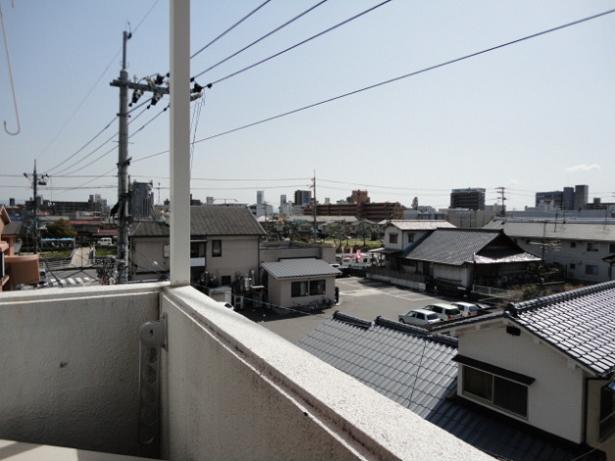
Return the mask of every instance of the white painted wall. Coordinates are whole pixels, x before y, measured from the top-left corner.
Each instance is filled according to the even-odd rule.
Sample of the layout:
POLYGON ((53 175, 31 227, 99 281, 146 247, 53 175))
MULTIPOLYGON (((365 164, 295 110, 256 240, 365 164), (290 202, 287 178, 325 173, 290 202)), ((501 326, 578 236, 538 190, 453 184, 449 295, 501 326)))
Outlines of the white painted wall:
POLYGON ((445 279, 449 281, 457 281, 460 286, 469 287, 471 280, 471 269, 467 265, 457 266, 446 265, 434 263, 433 266, 433 275, 434 279, 445 279))
POLYGON ((276 262, 281 259, 302 258, 313 258, 322 259, 330 264, 336 262, 335 253, 335 248, 327 246, 323 247, 312 247, 298 248, 294 247, 282 248, 261 248, 260 255, 261 262, 276 262))
POLYGON ((242 275, 247 275, 251 269, 257 272, 259 266, 258 253, 258 237, 212 237, 208 239, 206 252, 207 260, 207 271, 218 278, 219 281, 222 276, 231 276, 233 280, 237 271, 242 275), (216 257, 212 256, 212 240, 222 240, 222 257, 216 257))
POLYGON ((143 284, 106 287, 51 289, 3 294, 0 298, 0 438, 128 454, 137 454, 139 326, 147 321, 158 318, 159 284, 143 284))
MULTIPOLYGON (((533 377, 536 381, 528 387, 528 416, 527 423, 576 443, 582 442, 583 432, 583 387, 584 373, 565 358, 545 345, 536 343, 534 336, 522 330, 520 336, 514 336, 506 333, 504 324, 484 326, 481 330, 468 329, 460 333, 459 342, 459 354, 467 356, 512 371, 533 377)), ((461 375, 458 384, 458 391, 461 396, 461 375)))
POLYGON ((287 279, 275 279, 269 275, 267 288, 268 292, 268 302, 277 306, 287 307, 300 306, 327 299, 331 301, 335 301, 335 277, 318 277, 313 279, 325 280, 325 295, 297 297, 292 297, 292 282, 305 279, 297 279, 293 280, 287 279))
POLYGON ((166 289, 161 300, 162 309, 168 316, 168 349, 162 354, 164 374, 163 379, 163 458, 175 460, 285 460, 401 460, 480 461, 493 459, 461 441, 364 385, 239 314, 212 303, 208 297, 190 287, 166 289))
POLYGON ((168 238, 139 238, 130 238, 130 260, 131 266, 136 265, 133 270, 137 273, 142 272, 168 272, 170 267, 169 262, 168 252, 165 253, 164 247, 169 245, 168 238))

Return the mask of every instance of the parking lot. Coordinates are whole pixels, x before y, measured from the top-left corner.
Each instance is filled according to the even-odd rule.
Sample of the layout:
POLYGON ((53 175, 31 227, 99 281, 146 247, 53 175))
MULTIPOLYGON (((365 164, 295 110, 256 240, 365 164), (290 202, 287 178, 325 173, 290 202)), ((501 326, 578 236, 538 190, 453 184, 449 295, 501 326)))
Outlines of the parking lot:
POLYGON ((399 314, 404 313, 411 309, 423 307, 428 304, 443 301, 444 299, 375 281, 356 277, 336 279, 336 283, 340 290, 340 303, 319 313, 311 315, 296 315, 292 313, 284 316, 277 315, 268 311, 256 310, 245 312, 248 317, 292 342, 298 341, 314 329, 324 318, 330 318, 335 310, 366 320, 374 320, 378 315, 391 320, 397 320, 399 314))

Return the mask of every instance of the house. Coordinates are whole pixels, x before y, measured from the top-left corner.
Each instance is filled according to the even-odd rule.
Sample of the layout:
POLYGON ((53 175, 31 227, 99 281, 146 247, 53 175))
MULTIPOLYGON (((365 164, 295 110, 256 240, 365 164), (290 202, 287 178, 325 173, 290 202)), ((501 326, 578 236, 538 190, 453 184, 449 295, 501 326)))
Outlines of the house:
POLYGON ((324 307, 328 307, 335 303, 336 299, 335 288, 335 277, 341 273, 324 260, 313 258, 298 258, 294 259, 285 259, 275 262, 267 262, 261 265, 264 272, 263 283, 266 287, 267 301, 274 310, 280 313, 287 313, 293 310, 316 310, 324 307))
POLYGON ((561 265, 568 279, 589 282, 600 282, 610 280, 613 276, 609 263, 603 259, 615 253, 615 224, 611 220, 607 223, 600 219, 590 220, 574 220, 540 219, 536 220, 511 218, 497 218, 486 225, 484 229, 495 229, 502 230, 513 239, 524 250, 541 256, 546 263, 556 263, 561 265))
MULTIPOLYGON (((266 233, 246 207, 241 207, 218 205, 190 206, 191 262, 191 281, 204 286, 227 285, 239 285, 242 279, 251 279, 253 283, 258 275, 259 261, 259 241, 266 233)), ((169 227, 166 222, 150 221, 134 222, 130 230, 130 265, 133 279, 157 279, 166 275, 169 270, 169 227)))
POLYGON ((15 250, 20 229, 20 223, 13 223, 10 218, 7 211, 4 206, 0 206, 0 292, 5 291, 13 290, 17 288, 21 285, 36 285, 39 281, 39 254, 27 255, 17 255, 15 250))
POLYGON ((594 448, 608 453, 610 460, 615 458, 615 281, 599 284, 511 305, 505 312, 456 322, 434 329, 457 336, 459 342, 457 360, 461 377, 458 381, 457 394, 480 405, 541 430, 578 444, 585 443, 594 448))
POLYGON ((529 282, 533 276, 528 271, 532 264, 541 261, 538 257, 524 251, 509 237, 500 230, 437 229, 432 232, 410 250, 403 258, 402 264, 408 272, 423 276, 427 286, 446 291, 470 290, 476 285, 501 287, 529 282))
MULTIPOLYGON (((381 318, 371 322, 335 312, 333 318, 322 321, 313 332, 299 342, 299 346, 339 370, 353 377, 431 423, 498 459, 516 461, 605 460, 604 451, 596 450, 584 443, 556 436, 516 418, 475 401, 458 391, 461 382, 457 357, 462 353, 461 345, 464 339, 446 336, 381 318)), ((583 403, 580 395, 574 395, 566 405, 583 403)), ((560 417, 556 407, 549 416, 556 419, 560 417)), ((482 347, 483 351, 491 351, 490 344, 482 347)), ((565 414, 561 423, 566 424, 565 414)))

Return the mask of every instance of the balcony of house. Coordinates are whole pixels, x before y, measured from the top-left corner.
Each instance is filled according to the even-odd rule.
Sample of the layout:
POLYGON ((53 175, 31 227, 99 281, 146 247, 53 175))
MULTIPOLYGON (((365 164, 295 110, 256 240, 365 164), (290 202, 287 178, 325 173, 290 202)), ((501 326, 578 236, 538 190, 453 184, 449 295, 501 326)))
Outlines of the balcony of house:
POLYGON ((61 289, 57 288, 3 294, 0 298, 0 362, 3 368, 0 383, 0 440, 0 459, 3 453, 14 459, 51 459, 64 452, 64 459, 88 459, 85 450, 119 455, 118 459, 133 456, 177 460, 313 460, 390 459, 487 460, 488 456, 264 328, 217 303, 192 287, 173 287, 159 283, 61 289))

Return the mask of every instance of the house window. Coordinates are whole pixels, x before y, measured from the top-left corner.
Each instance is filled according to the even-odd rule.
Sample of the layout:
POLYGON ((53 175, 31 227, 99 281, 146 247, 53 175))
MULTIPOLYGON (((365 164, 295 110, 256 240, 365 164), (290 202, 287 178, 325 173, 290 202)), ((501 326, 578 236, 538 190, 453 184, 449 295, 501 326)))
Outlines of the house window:
POLYGON ((408 243, 410 243, 414 242, 414 237, 415 237, 414 233, 409 233, 408 236, 408 243))
POLYGON ((575 270, 576 268, 576 264, 574 263, 570 263, 569 266, 570 270, 575 270))
POLYGON ((598 271, 598 266, 594 265, 586 265, 585 268, 585 274, 588 275, 598 275, 599 269, 598 271))
POLYGON ((221 277, 221 285, 230 285, 231 283, 231 276, 227 275, 221 277))
POLYGON ((521 384, 492 374, 463 365, 463 393, 478 400, 498 408, 522 417, 527 417, 528 391, 527 386, 521 384))
POLYGON ((615 253, 615 243, 610 243, 609 246, 609 253, 615 253))
POLYGON ((295 281, 297 282, 292 282, 291 287, 291 297, 300 297, 307 296, 309 293, 309 285, 307 281, 295 281))
POLYGON ((392 244, 397 244, 398 242, 398 234, 396 233, 393 233, 389 234, 389 243, 392 244))
POLYGON ((222 255, 222 241, 220 240, 212 240, 212 257, 221 257, 222 255))
POLYGON ((601 441, 605 439, 615 432, 615 389, 612 383, 610 385, 606 385, 601 389, 600 412, 600 421, 599 428, 601 441))
POLYGON ((571 241, 570 243, 570 247, 572 248, 576 248, 576 243, 575 241, 571 241))
POLYGON ((598 245, 597 244, 592 242, 588 242, 587 245, 587 251, 590 252, 594 252, 599 251, 598 245))
POLYGON ((317 295, 321 295, 325 294, 326 287, 326 283, 325 280, 314 280, 309 282, 309 294, 313 296, 317 295))
POLYGON ((190 254, 191 258, 204 257, 206 256, 205 252, 206 248, 206 243, 204 242, 193 242, 192 244, 191 242, 191 247, 190 254))

